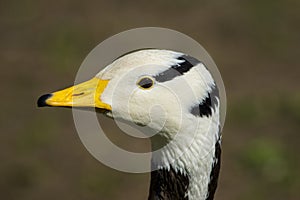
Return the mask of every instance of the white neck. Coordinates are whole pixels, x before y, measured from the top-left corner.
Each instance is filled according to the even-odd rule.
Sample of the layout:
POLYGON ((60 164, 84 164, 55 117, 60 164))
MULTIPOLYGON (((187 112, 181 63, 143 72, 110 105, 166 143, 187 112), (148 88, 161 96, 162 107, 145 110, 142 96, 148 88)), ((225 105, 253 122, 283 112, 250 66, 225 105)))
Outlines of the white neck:
POLYGON ((174 143, 169 145, 164 149, 156 154, 153 155, 152 160, 152 165, 153 169, 163 169, 170 170, 172 167, 177 173, 187 175, 189 180, 188 188, 185 195, 187 196, 189 200, 206 200, 209 194, 209 184, 211 180, 211 173, 215 162, 221 162, 215 159, 216 143, 220 140, 219 131, 219 113, 217 108, 211 117, 193 117, 186 125, 181 134, 181 132, 177 134, 178 138, 174 140, 174 143), (190 127, 195 127, 195 123, 199 125, 196 131, 192 131, 190 127))

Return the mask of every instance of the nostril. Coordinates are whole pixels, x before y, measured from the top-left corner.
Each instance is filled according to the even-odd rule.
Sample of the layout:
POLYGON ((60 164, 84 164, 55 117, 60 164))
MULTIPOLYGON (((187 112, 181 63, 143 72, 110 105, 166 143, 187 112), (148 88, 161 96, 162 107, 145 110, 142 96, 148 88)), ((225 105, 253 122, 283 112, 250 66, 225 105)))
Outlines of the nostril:
POLYGON ((52 98, 52 94, 46 94, 41 96, 40 96, 37 102, 38 107, 43 107, 48 106, 48 103, 47 105, 46 100, 50 98, 51 96, 52 98))
POLYGON ((73 94, 72 96, 79 96, 84 94, 84 92, 80 92, 82 93, 73 94))

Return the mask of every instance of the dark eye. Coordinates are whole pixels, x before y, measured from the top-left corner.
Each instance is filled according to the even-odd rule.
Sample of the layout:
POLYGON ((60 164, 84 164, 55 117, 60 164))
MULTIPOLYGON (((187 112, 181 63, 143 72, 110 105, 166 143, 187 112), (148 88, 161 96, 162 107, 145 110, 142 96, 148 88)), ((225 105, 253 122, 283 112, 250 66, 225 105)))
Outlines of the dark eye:
POLYGON ((148 89, 152 87, 154 83, 154 82, 153 78, 149 77, 142 77, 137 83, 138 86, 144 89, 148 89))

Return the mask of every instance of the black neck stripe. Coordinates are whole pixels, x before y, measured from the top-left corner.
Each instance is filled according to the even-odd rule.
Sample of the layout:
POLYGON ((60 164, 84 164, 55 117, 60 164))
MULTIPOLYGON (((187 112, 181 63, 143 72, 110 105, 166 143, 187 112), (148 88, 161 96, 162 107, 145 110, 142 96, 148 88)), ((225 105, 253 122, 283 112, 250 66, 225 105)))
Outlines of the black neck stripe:
MULTIPOLYGON (((218 182, 220 168, 221 166, 221 142, 219 138, 219 141, 216 142, 215 147, 215 162, 213 163, 212 170, 210 174, 210 181, 208 187, 208 195, 206 199, 207 200, 213 200, 214 198, 214 194, 215 194, 218 182)), ((219 128, 220 130, 220 127, 219 128)))
POLYGON ((191 56, 185 55, 183 55, 179 57, 176 59, 184 61, 181 63, 177 63, 177 64, 172 66, 168 69, 162 72, 155 76, 153 77, 159 82, 164 82, 169 81, 173 79, 178 76, 182 75, 187 72, 194 66, 200 63, 201 62, 191 56))
POLYGON ((186 195, 188 190, 189 184, 189 178, 187 174, 183 174, 179 171, 175 171, 171 166, 170 169, 165 169, 165 168, 154 171, 151 172, 151 179, 149 195, 148 200, 188 200, 188 196, 186 195))
MULTIPOLYGON (((185 194, 187 194, 190 182, 189 181, 189 176, 187 172, 183 173, 176 171, 171 166, 170 169, 165 169, 165 168, 154 171, 151 172, 151 180, 148 200, 187 200, 190 198, 185 194)), ((214 162, 212 165, 212 169, 210 173, 210 180, 208 186, 208 190, 206 200, 213 200, 217 188, 219 175, 221 164, 221 140, 219 139, 215 144, 215 153, 214 162)))

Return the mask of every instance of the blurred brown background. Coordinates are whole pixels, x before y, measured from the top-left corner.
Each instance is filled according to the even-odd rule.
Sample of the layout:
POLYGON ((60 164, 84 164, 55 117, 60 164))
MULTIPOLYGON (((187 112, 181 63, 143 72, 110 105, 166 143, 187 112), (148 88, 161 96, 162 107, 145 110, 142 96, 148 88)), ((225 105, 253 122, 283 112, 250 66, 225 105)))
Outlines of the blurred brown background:
MULTIPOLYGON (((198 1, 194 0, 138 1, 125 2, 120 0, 104 1, 81 1, 77 0, 43 1, 32 0, 16 1, 0 0, 0 7, 1 116, 0 175, 0 199, 6 200, 65 199, 79 200, 84 199, 147 199, 149 174, 128 174, 119 172, 106 167, 92 157, 83 146, 74 128, 71 110, 63 109, 38 109, 35 104, 39 95, 68 86, 73 83, 78 68, 88 52, 107 37, 127 29, 146 26, 156 26, 174 29, 191 36, 204 46, 214 59, 220 69, 226 87, 228 102, 227 118, 223 132, 223 155, 221 175, 216 200, 267 200, 293 200, 300 199, 300 165, 299 154, 300 100, 299 86, 300 0, 258 0, 198 1)), ((125 141, 124 146, 133 146, 125 141)))

